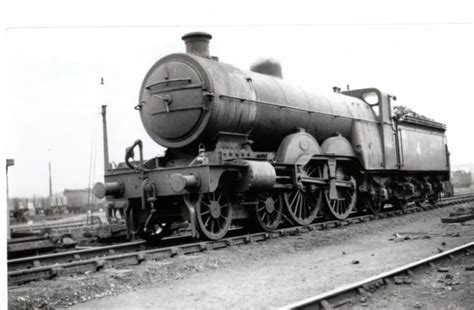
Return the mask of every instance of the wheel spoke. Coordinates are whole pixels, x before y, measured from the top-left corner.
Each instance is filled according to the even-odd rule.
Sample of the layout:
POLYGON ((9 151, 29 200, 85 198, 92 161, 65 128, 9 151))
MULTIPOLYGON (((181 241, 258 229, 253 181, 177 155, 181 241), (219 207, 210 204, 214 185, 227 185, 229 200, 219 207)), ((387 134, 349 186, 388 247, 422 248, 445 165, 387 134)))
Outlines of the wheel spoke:
POLYGON ((299 191, 296 192, 292 195, 294 195, 292 200, 290 204, 289 203, 291 209, 294 204, 295 199, 299 196, 298 195, 299 191))
POLYGON ((295 213, 298 212, 299 212, 301 203, 300 200, 301 202, 302 195, 301 191, 298 191, 298 198, 295 205, 296 205, 295 209, 295 213))
POLYGON ((213 215, 209 214, 205 216, 202 216, 202 213, 201 216, 201 217, 204 221, 204 218, 207 222, 207 220, 212 218, 212 216, 213 215))
POLYGON ((308 218, 309 214, 308 210, 309 211, 311 211, 312 207, 310 199, 311 195, 310 192, 308 195, 308 192, 305 196, 304 194, 303 214, 302 215, 304 219, 308 218))
POLYGON ((340 202, 341 208, 341 214, 344 214, 346 212, 347 208, 347 204, 345 200, 340 202))
POLYGON ((268 225, 269 225, 274 221, 274 217, 273 213, 266 213, 267 217, 266 215, 266 219, 265 223, 268 225))
POLYGON ((262 217, 262 221, 266 221, 264 220, 269 217, 269 213, 268 212, 264 212, 262 217))
POLYGON ((301 206, 300 213, 301 213, 300 218, 305 219, 306 217, 306 213, 308 205, 307 204, 307 198, 306 200, 307 193, 303 193, 302 196, 301 202, 301 206))
POLYGON ((314 173, 316 170, 316 168, 312 169, 310 172, 306 173, 309 175, 307 176, 311 176, 310 177, 314 175, 314 173))

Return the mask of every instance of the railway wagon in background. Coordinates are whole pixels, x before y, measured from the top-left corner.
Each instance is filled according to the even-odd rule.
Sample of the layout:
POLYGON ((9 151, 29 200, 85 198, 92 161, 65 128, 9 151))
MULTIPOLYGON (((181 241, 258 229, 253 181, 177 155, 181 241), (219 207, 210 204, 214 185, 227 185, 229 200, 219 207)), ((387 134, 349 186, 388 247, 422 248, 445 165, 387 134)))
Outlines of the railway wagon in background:
POLYGON ((185 35, 186 52, 167 55, 154 64, 145 76, 136 109, 140 115, 145 130, 153 140, 167 149, 165 155, 144 160, 142 141, 137 140, 125 151, 125 164, 112 169, 108 161, 106 122, 104 114, 105 183, 96 183, 94 191, 98 198, 107 197, 110 206, 119 206, 123 211, 130 234, 150 240, 159 239, 172 232, 175 223, 188 223, 194 236, 214 240, 224 237, 232 224, 244 225, 250 229, 273 231, 282 223, 289 225, 308 225, 320 215, 342 220, 357 211, 379 212, 386 204, 402 208, 411 202, 434 201, 444 194, 450 175, 449 154, 446 143, 445 125, 402 109, 392 110, 392 103, 396 98, 375 88, 342 91, 336 87, 332 93, 302 89, 283 80, 280 64, 270 60, 256 62, 249 72, 221 62, 209 53, 210 34, 199 32, 185 35))
POLYGON ((462 170, 458 170, 453 172, 452 177, 452 183, 454 187, 459 188, 469 188, 472 184, 472 176, 470 170, 469 172, 462 170))

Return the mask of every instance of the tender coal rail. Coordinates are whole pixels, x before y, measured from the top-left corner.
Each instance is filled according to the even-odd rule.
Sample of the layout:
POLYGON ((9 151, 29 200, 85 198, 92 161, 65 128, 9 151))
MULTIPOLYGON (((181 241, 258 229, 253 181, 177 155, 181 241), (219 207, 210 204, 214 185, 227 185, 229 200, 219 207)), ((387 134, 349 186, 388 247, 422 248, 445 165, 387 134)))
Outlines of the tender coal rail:
POLYGON ((346 305, 351 305, 353 297, 368 295, 368 291, 373 291, 396 280, 396 276, 411 276, 415 270, 423 268, 433 268, 435 262, 445 259, 452 259, 454 255, 458 255, 468 251, 474 248, 474 241, 446 251, 414 262, 366 279, 361 281, 338 288, 285 306, 280 309, 331 309, 346 305))
MULTIPOLYGON (((437 208, 474 201, 474 194, 467 194, 443 199, 434 205, 415 206, 404 210, 389 210, 376 215, 365 215, 353 217, 340 221, 327 221, 316 223, 306 226, 283 228, 271 233, 265 232, 235 236, 216 241, 209 241, 186 243, 184 237, 173 237, 163 240, 174 245, 157 248, 147 249, 145 241, 74 251, 12 260, 8 260, 8 279, 9 285, 24 283, 35 280, 52 278, 63 275, 78 273, 98 271, 105 267, 118 267, 139 264, 144 261, 160 259, 210 250, 263 241, 270 239, 296 234, 306 233, 317 230, 322 230, 336 227, 365 222, 380 218, 385 218, 437 208)), ((162 242, 162 246, 167 244, 162 242)))

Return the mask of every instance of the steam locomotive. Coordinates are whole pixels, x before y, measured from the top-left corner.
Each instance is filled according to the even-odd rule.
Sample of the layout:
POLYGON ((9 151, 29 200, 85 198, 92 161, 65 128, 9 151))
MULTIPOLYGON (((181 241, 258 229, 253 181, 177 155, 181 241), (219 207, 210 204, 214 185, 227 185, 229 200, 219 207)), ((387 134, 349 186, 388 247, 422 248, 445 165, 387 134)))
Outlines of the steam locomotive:
MULTIPOLYGON (((143 144, 139 139, 125 151, 125 163, 114 168, 109 165, 107 147, 105 157, 105 182, 95 184, 94 192, 98 198, 107 197, 111 208, 120 209, 126 220, 128 233, 150 240, 156 240, 171 233, 180 224, 188 224, 194 237, 216 240, 225 237, 232 224, 244 225, 250 229, 273 231, 282 223, 289 225, 308 225, 321 215, 342 220, 357 211, 367 211, 376 214, 386 205, 403 208, 410 203, 436 200, 446 191, 450 176, 449 155, 446 142, 445 125, 427 118, 408 113, 394 113, 391 105, 396 98, 375 88, 342 91, 336 87, 332 93, 305 90, 283 80, 280 65, 272 60, 257 62, 248 72, 221 62, 209 53, 210 33, 194 32, 183 36, 187 52, 171 54, 162 58, 151 67, 144 79, 136 109, 139 113, 145 130, 154 141, 167 149, 165 155, 147 160, 143 159, 143 144)), ((107 136, 104 110, 104 141, 107 136)))

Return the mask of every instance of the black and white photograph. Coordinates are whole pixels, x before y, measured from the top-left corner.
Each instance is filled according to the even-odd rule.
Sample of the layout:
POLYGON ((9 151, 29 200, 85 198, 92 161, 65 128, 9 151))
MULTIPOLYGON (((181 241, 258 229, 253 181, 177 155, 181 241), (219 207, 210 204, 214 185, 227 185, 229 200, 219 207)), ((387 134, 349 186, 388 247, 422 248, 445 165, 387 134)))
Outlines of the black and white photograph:
POLYGON ((473 309, 474 295, 474 9, 469 1, 351 1, 347 0, 325 1, 111 1, 7 0, 1 5, 0 158, 5 165, 0 181, 0 241, 1 309, 473 309))

